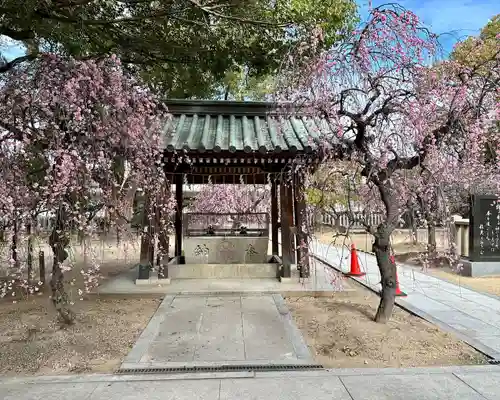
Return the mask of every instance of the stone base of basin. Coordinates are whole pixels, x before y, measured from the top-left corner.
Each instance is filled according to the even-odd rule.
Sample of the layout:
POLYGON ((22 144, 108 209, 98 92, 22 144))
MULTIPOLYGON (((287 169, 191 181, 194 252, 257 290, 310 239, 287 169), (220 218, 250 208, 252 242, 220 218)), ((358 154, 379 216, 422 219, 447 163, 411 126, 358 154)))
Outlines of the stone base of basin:
POLYGON ((188 236, 183 238, 183 246, 186 264, 249 264, 266 263, 268 258, 268 252, 269 240, 268 236, 255 237, 249 236, 188 236))
POLYGON ((136 279, 135 282, 136 285, 145 286, 153 286, 164 285, 168 285, 172 282, 171 281, 170 279, 160 279, 156 278, 152 277, 154 278, 144 279, 136 279))
POLYGON ((169 265, 169 279, 224 279, 247 278, 278 278, 278 264, 266 263, 260 264, 196 264, 174 265, 169 265))

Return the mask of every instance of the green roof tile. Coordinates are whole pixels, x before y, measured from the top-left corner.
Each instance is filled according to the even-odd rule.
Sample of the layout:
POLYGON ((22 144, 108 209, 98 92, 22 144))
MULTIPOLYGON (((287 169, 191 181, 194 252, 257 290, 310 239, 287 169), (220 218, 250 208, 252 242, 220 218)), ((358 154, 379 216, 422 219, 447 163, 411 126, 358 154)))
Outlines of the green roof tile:
POLYGON ((171 114, 171 118, 166 125, 163 132, 164 147, 167 151, 208 152, 252 153, 257 152, 262 154, 286 152, 297 153, 310 153, 317 148, 318 139, 327 132, 333 138, 332 132, 327 121, 303 117, 290 117, 273 113, 273 104, 268 103, 211 101, 169 101, 167 105, 171 114))

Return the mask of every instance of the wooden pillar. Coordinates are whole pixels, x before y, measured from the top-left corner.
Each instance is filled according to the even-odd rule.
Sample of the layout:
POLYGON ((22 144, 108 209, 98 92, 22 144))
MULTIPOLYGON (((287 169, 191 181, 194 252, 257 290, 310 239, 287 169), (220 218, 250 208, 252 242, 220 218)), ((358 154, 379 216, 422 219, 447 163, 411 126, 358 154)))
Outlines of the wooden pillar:
POLYGON ((154 255, 154 249, 152 252, 152 246, 154 246, 153 238, 152 234, 153 229, 151 221, 149 217, 151 202, 149 196, 146 192, 144 196, 144 201, 142 215, 142 221, 141 225, 142 229, 141 241, 140 254, 140 263, 139 268, 138 279, 149 279, 151 269, 153 265, 152 263, 151 256, 154 255))
POLYGON ((38 256, 39 264, 39 275, 40 281, 42 284, 42 286, 45 286, 46 281, 45 264, 45 256, 44 251, 39 251, 39 258, 38 256))
POLYGON ((294 257, 293 250, 293 236, 291 231, 291 227, 293 223, 293 191, 291 186, 286 186, 283 182, 280 186, 281 218, 281 230, 282 258, 283 268, 281 276, 284 278, 291 278, 291 264, 293 264, 294 257))
POLYGON ((309 277, 310 273, 309 264, 308 245, 307 235, 304 229, 304 227, 307 221, 305 197, 303 183, 298 175, 295 178, 294 194, 295 210, 295 221, 297 233, 296 239, 297 245, 296 244, 297 263, 300 268, 300 277, 309 277))
POLYGON ((294 241, 297 264, 299 264, 301 259, 300 254, 300 242, 298 236, 299 236, 300 224, 301 220, 299 202, 299 196, 297 184, 297 179, 298 178, 294 177, 293 199, 294 205, 294 217, 295 235, 294 241))
MULTIPOLYGON (((170 244, 169 239, 169 235, 166 227, 162 226, 163 223, 171 218, 171 215, 165 215, 158 207, 155 214, 156 218, 156 224, 158 235, 158 255, 157 259, 158 275, 158 279, 167 279, 168 277, 169 250, 170 244), (161 227, 164 230, 160 230, 161 227)), ((158 199, 161 201, 166 201, 170 198, 171 192, 171 179, 168 179, 166 186, 162 193, 163 199, 158 199)))
POLYGON ((278 199, 277 186, 277 182, 274 178, 271 185, 271 227, 272 233, 271 231, 272 249, 272 255, 279 255, 279 248, 278 225, 278 199))
POLYGON ((296 257, 296 243, 295 241, 297 232, 296 227, 296 215, 295 211, 296 209, 294 189, 295 184, 295 180, 293 178, 289 185, 289 191, 288 195, 289 201, 288 206, 291 217, 290 225, 291 231, 291 240, 290 238, 291 244, 291 264, 297 264, 296 257))
POLYGON ((176 189, 176 206, 175 229, 175 257, 181 257, 182 253, 182 220, 183 198, 183 174, 178 174, 175 179, 176 189))
MULTIPOLYGON (((155 251, 156 233, 157 233, 155 219, 154 221, 154 217, 148 220, 148 231, 149 229, 148 236, 148 257, 149 265, 153 268, 155 264, 155 251)), ((154 213, 154 210, 151 211, 154 213)), ((153 208, 155 208, 154 205, 153 208)))

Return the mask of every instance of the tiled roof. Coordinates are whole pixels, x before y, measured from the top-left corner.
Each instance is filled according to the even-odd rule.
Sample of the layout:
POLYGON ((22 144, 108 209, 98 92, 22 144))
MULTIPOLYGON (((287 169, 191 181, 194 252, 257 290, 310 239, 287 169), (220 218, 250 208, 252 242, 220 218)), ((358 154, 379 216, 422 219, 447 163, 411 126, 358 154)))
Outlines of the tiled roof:
POLYGON ((294 117, 279 115, 273 112, 272 103, 209 101, 174 101, 167 104, 172 117, 164 130, 164 145, 167 151, 208 152, 252 153, 257 152, 262 154, 286 152, 298 153, 311 153, 317 146, 317 139, 326 131, 331 132, 326 121, 304 117, 294 117))

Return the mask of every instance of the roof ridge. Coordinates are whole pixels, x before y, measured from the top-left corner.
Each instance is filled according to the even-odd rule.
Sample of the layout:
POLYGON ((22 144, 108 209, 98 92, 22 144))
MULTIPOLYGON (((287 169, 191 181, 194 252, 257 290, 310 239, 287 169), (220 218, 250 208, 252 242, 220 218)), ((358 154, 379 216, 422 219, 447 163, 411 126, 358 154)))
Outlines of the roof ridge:
POLYGON ((204 115, 230 115, 265 116, 271 114, 287 114, 283 111, 286 109, 296 111, 301 108, 291 103, 284 103, 257 101, 236 101, 214 100, 193 100, 173 99, 164 102, 171 114, 186 114, 191 115, 195 114, 204 115))

